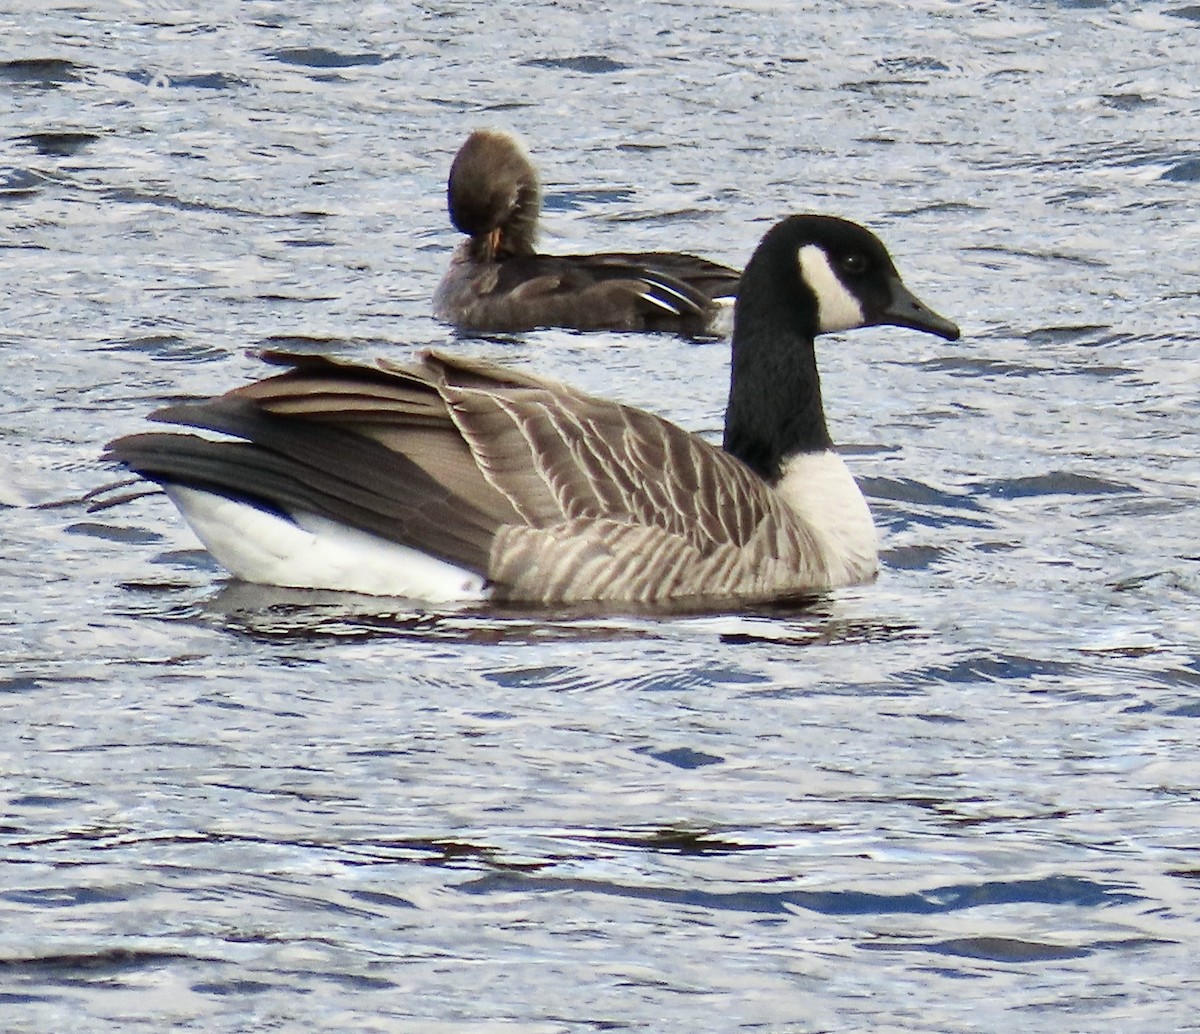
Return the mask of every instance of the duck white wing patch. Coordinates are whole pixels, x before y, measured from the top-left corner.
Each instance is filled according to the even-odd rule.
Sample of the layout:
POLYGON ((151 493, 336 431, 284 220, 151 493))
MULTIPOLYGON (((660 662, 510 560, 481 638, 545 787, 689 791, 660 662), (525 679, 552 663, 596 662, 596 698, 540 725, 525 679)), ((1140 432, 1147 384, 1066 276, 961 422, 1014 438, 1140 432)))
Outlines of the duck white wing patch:
POLYGON ((818 308, 818 330, 824 333, 840 331, 862 327, 865 321, 865 316, 859 301, 847 288, 830 264, 828 255, 824 249, 813 243, 799 248, 798 261, 801 277, 814 293, 818 308))
POLYGON ((648 302, 655 305, 676 316, 681 315, 680 310, 671 304, 649 291, 639 292, 639 297, 648 302))
POLYGON ((650 290, 640 292, 640 297, 677 316, 699 312, 696 302, 664 280, 652 275, 646 275, 639 278, 650 290))
POLYGON ((297 514, 293 520, 227 497, 174 484, 163 488, 210 553, 238 579, 260 584, 354 592, 364 594, 419 598, 431 602, 455 602, 487 599, 492 592, 481 576, 418 551, 312 514, 297 514))

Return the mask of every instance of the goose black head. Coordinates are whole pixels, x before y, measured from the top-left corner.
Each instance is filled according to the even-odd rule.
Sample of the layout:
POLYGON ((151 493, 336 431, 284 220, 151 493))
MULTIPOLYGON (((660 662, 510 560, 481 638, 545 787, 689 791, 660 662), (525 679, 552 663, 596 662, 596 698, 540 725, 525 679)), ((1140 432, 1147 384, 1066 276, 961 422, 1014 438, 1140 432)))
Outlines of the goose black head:
POLYGON ((824 413, 814 343, 818 334, 876 325, 894 325, 920 330, 954 341, 960 335, 958 327, 923 304, 904 286, 885 247, 871 232, 849 221, 829 216, 797 215, 782 220, 766 233, 742 275, 735 308, 729 405, 726 414, 724 447, 771 483, 780 477, 784 460, 795 453, 820 451, 832 447, 824 413))
POLYGON ((846 220, 830 216, 798 215, 783 219, 765 235, 744 273, 739 298, 753 313, 761 304, 782 315, 786 312, 806 336, 876 325, 894 325, 924 331, 952 341, 961 336, 958 327, 919 301, 903 283, 885 246, 867 229, 846 220))

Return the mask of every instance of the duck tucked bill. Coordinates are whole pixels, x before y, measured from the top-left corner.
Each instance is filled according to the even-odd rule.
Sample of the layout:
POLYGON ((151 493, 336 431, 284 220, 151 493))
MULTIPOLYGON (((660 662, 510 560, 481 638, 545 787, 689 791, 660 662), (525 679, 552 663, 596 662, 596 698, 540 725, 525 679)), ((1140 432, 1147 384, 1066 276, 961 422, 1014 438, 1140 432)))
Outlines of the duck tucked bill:
POLYGON ((448 179, 447 198, 451 221, 468 239, 459 246, 434 297, 434 314, 460 330, 478 332, 514 332, 552 326, 588 330, 664 331, 693 335, 715 332, 737 291, 738 271, 693 255, 669 252, 584 254, 559 256, 536 253, 535 246, 542 196, 537 174, 521 144, 509 134, 480 129, 469 136, 454 159, 448 179))
POLYGON ((716 605, 787 598, 869 580, 877 571, 876 537, 867 505, 845 465, 833 450, 822 403, 813 339, 820 333, 883 324, 912 328, 954 340, 959 328, 921 304, 902 283, 884 246, 867 230, 838 218, 802 215, 784 219, 764 236, 745 272, 735 314, 729 399, 722 448, 647 412, 494 364, 429 351, 412 364, 362 365, 325 358, 269 353, 266 358, 287 371, 214 398, 160 409, 153 419, 220 433, 237 441, 166 432, 129 435, 111 443, 107 455, 163 487, 208 549, 235 576, 252 582, 450 601, 487 599, 555 603, 598 601, 644 605, 716 605))

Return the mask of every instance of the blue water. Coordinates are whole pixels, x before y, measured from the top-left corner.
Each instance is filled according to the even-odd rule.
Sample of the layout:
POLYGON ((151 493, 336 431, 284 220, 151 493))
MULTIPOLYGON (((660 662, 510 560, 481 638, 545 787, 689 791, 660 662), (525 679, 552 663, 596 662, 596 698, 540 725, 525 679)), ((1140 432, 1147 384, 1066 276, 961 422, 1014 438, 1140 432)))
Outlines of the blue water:
POLYGON ((1200 1029, 1200 727, 1199 222, 1200 15, 1185 3, 536 4, 287 4, 214 0, 201 9, 110 3, 0 12, 0 709, 0 1011, 6 1031, 642 1031, 1176 1031, 1200 1029), (915 292, 965 330, 954 345, 892 328, 830 338, 819 349, 830 424, 869 497, 886 545, 881 579, 800 610, 684 617, 458 612, 228 584, 160 496, 90 515, 81 496, 114 477, 98 453, 163 400, 223 390, 263 372, 251 349, 274 344, 365 359, 437 344, 525 365, 718 434, 727 384, 727 344, 555 332, 457 342, 428 312, 453 244, 442 193, 453 150, 479 124, 521 131, 547 182, 547 250, 685 249, 740 266, 767 225, 790 210, 832 211, 877 229, 915 292))

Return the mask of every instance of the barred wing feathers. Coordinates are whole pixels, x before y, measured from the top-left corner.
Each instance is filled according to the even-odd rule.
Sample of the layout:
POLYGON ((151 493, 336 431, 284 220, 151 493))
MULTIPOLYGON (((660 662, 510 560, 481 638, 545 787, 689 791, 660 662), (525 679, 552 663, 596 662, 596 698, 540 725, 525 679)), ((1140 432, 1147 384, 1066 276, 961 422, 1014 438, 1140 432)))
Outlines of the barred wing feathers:
POLYGON ((497 597, 541 601, 612 600, 649 602, 682 597, 768 598, 822 588, 830 581, 812 532, 756 474, 728 454, 652 414, 476 360, 429 352, 415 364, 369 368, 322 358, 272 354, 267 358, 290 370, 207 401, 159 410, 156 419, 236 436, 242 442, 214 442, 188 434, 133 435, 112 444, 112 455, 150 477, 255 499, 283 512, 302 508, 484 574, 497 597))

